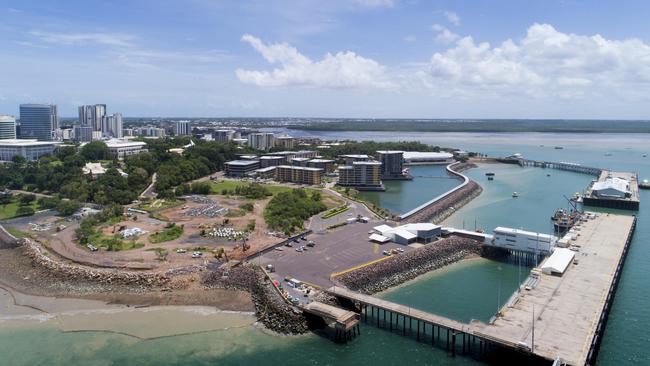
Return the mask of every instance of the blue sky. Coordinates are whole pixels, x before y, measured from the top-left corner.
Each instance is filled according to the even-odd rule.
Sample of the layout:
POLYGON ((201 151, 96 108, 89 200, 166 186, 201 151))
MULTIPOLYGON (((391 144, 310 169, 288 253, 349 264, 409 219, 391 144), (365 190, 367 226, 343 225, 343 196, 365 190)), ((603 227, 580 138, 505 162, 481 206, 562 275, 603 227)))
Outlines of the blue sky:
POLYGON ((475 1, 376 0, 230 1, 206 0, 179 1, 149 0, 93 1, 0 1, 0 49, 0 114, 16 114, 21 102, 56 102, 62 116, 75 116, 78 104, 106 103, 110 112, 122 112, 126 116, 178 116, 235 117, 239 116, 449 118, 573 118, 648 119, 650 96, 650 1, 475 1))

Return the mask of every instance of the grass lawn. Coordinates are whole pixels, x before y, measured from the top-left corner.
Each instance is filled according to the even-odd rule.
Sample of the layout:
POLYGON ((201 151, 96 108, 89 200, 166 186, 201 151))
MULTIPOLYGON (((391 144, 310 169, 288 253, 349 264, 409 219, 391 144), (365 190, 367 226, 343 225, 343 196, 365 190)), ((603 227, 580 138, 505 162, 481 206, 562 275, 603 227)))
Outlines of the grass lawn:
POLYGON ((100 232, 97 232, 89 238, 89 243, 99 248, 104 248, 110 251, 118 251, 134 249, 140 248, 144 247, 144 244, 136 242, 135 240, 123 240, 116 235, 114 236, 109 236, 105 235, 100 232))
POLYGON ((12 235, 17 238, 33 238, 33 236, 31 233, 19 230, 13 227, 7 226, 5 226, 6 231, 10 233, 12 235))
POLYGON ((149 237, 149 241, 152 243, 160 243, 169 241, 174 240, 178 238, 183 234, 184 230, 183 226, 178 226, 173 224, 169 227, 167 227, 160 231, 152 234, 149 237))
MULTIPOLYGON (((229 190, 233 190, 239 186, 245 186, 249 184, 248 182, 235 181, 231 180, 221 180, 223 181, 215 182, 211 181, 210 183, 212 187, 212 193, 215 194, 221 195, 221 192, 225 189, 229 190)), ((286 186, 282 185, 268 184, 261 184, 266 188, 274 195, 278 194, 278 193, 290 191, 297 188, 297 187, 286 186)), ((307 192, 320 191, 320 189, 310 188, 304 188, 307 192)))
MULTIPOLYGON (((20 205, 15 197, 11 202, 5 205, 0 205, 0 220, 8 219, 16 217, 16 212, 20 205)), ((35 212, 40 209, 35 201, 26 206, 33 208, 35 212)))

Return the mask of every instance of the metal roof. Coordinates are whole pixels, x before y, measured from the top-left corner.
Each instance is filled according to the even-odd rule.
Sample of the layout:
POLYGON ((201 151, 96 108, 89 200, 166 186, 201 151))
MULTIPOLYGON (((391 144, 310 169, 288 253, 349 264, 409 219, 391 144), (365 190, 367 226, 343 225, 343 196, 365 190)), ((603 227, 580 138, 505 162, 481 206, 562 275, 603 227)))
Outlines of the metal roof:
POLYGON ((575 255, 575 252, 569 249, 565 248, 556 248, 551 256, 547 258, 541 267, 542 272, 549 274, 556 273, 563 274, 566 269, 573 259, 575 255))

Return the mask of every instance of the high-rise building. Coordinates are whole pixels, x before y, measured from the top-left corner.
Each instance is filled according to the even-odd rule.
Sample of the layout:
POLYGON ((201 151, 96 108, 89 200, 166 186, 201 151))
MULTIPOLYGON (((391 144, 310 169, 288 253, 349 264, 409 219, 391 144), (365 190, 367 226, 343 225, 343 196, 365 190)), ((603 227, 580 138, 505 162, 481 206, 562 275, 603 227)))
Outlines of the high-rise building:
POLYGON ((86 105, 78 107, 79 115, 79 121, 81 126, 89 126, 93 128, 93 131, 105 131, 104 120, 105 115, 106 116, 106 104, 97 104, 95 105, 86 105))
POLYGON ((0 139, 16 139, 16 121, 15 117, 6 115, 0 115, 0 139))
POLYGON ((116 113, 112 115, 108 115, 104 117, 103 125, 104 127, 103 134, 105 137, 109 137, 121 139, 123 136, 122 121, 122 117, 121 113, 116 113))
POLYGON ((274 146, 274 133, 253 133, 248 135, 248 144, 251 148, 259 150, 263 150, 267 151, 274 146))
POLYGON ((236 131, 230 130, 216 130, 213 134, 214 140, 218 142, 227 142, 233 139, 235 132, 236 131))
POLYGON ((19 137, 25 139, 35 139, 45 141, 51 140, 53 131, 58 128, 57 105, 41 104, 21 104, 19 108, 20 110, 20 130, 19 137))
POLYGON ((190 125, 189 121, 181 120, 183 121, 177 121, 174 123, 174 127, 173 129, 174 135, 179 136, 191 135, 190 125))
POLYGON ((398 179, 406 177, 403 173, 403 151, 377 151, 379 156, 379 160, 382 164, 381 171, 382 175, 382 179, 398 179))

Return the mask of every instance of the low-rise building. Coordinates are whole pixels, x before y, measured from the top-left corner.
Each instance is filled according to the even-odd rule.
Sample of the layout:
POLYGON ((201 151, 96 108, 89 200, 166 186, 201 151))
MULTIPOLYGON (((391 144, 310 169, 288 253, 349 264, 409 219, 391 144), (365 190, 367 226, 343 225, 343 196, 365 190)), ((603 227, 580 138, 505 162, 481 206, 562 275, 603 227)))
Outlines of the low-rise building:
POLYGON ((118 139, 112 139, 105 142, 112 156, 122 160, 125 157, 138 154, 144 152, 148 151, 146 148, 146 143, 141 141, 133 141, 118 139))
POLYGON ((510 228, 498 227, 494 229, 492 241, 485 244, 503 248, 506 249, 533 253, 548 254, 555 245, 557 238, 552 235, 510 228))
POLYGON ((405 164, 444 164, 453 162, 454 160, 453 154, 445 152, 420 152, 404 151, 403 154, 403 159, 405 164))
POLYGON ((344 161, 345 165, 347 165, 352 166, 353 162, 360 161, 368 161, 372 159, 369 155, 361 154, 347 154, 345 155, 340 155, 339 158, 340 160, 344 161))
POLYGON ((0 142, 0 161, 11 161, 14 156, 21 156, 27 160, 32 161, 38 160, 42 155, 51 155, 61 142, 55 141, 39 141, 36 139, 2 139, 0 142))
POLYGON ((281 165, 276 168, 276 180, 282 182, 288 182, 311 185, 317 185, 321 184, 321 180, 324 169, 305 167, 281 165))
POLYGON ((250 173, 253 176, 257 178, 264 179, 275 179, 276 175, 276 166, 268 166, 268 167, 257 169, 250 173))
POLYGON ((260 168, 264 168, 272 166, 277 166, 281 165, 285 163, 285 161, 284 157, 280 156, 262 156, 259 158, 260 162, 260 168))
POLYGON ((244 177, 248 175, 254 171, 260 168, 260 164, 259 160, 234 160, 225 163, 225 175, 232 177, 244 177))
POLYGON ((382 242, 392 241, 399 244, 407 245, 413 242, 425 243, 429 243, 437 239, 441 234, 441 226, 430 223, 414 223, 393 227, 386 225, 381 225, 373 228, 374 232, 369 239, 373 241, 382 242))
POLYGON ((312 159, 307 161, 307 165, 308 167, 317 168, 323 169, 325 173, 331 173, 334 169, 334 160, 317 158, 316 159, 312 159))
POLYGON ((381 181, 381 163, 377 161, 354 161, 351 166, 349 165, 339 167, 339 176, 338 185, 352 187, 359 190, 386 190, 381 181))
POLYGON ((291 162, 291 165, 296 166, 300 166, 304 167, 308 166, 308 162, 312 159, 308 158, 304 158, 300 157, 302 158, 292 158, 290 162, 291 162))

